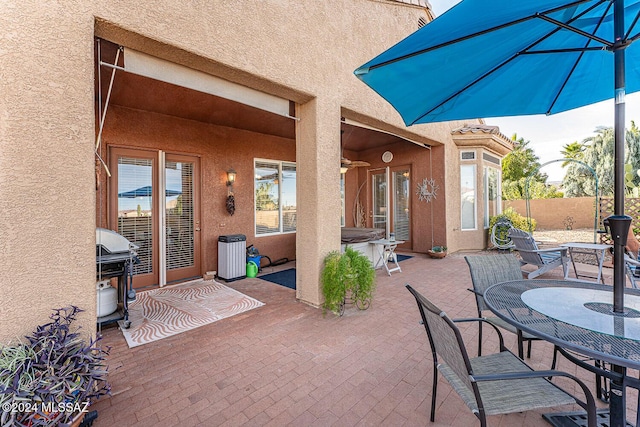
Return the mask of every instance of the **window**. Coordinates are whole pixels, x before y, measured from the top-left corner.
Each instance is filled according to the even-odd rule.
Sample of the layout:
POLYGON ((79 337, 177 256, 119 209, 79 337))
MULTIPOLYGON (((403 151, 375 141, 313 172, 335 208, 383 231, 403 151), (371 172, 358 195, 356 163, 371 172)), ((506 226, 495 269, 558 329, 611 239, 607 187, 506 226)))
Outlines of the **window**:
POLYGON ((255 187, 255 235, 265 235, 294 232, 296 231, 296 167, 295 163, 266 160, 256 160, 254 165, 255 187))
POLYGON ((488 229, 490 221, 490 217, 501 213, 501 201, 500 178, 500 171, 493 167, 488 167, 484 166, 484 203, 485 207, 484 218, 484 227, 488 229))
POLYGON ((461 165, 460 173, 461 183, 461 230, 474 230, 477 228, 476 221, 476 165, 461 165))

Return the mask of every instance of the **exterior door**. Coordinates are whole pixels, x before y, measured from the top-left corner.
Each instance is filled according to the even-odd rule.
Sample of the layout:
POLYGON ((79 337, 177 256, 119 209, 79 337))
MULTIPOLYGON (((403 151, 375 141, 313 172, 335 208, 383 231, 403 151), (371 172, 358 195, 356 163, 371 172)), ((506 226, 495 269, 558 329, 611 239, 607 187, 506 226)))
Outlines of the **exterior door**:
POLYGON ((410 208, 410 166, 402 166, 391 168, 369 170, 369 183, 371 190, 371 194, 369 214, 371 222, 371 227, 385 230, 387 237, 391 233, 395 234, 396 240, 402 240, 406 242, 398 247, 411 249, 410 208))
POLYGON ((198 159, 190 156, 183 156, 167 154, 165 158, 165 171, 164 175, 166 199, 164 204, 165 210, 165 230, 166 279, 168 283, 201 276, 200 265, 200 237, 199 200, 199 189, 195 177, 199 176, 196 172, 198 164, 198 159))
POLYGON ((111 208, 110 213, 111 223, 116 225, 117 231, 130 241, 139 246, 138 252, 139 264, 134 265, 134 288, 156 285, 162 286, 169 282, 180 281, 200 275, 199 197, 198 158, 189 156, 166 154, 160 151, 151 151, 115 148, 111 152, 111 169, 113 173, 110 191, 111 208))

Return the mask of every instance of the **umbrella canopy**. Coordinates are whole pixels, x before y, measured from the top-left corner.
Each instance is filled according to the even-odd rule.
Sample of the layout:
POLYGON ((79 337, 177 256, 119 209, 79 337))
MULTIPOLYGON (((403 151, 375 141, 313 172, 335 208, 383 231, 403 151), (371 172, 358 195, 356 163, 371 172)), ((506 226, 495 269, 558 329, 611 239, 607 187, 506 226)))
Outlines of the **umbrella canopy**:
POLYGON ((440 17, 357 69, 355 75, 385 98, 400 114, 407 125, 451 120, 535 114, 554 114, 614 97, 614 52, 617 47, 626 47, 626 93, 640 90, 640 47, 631 43, 638 35, 638 14, 640 10, 640 0, 615 0, 624 5, 624 29, 618 43, 614 35, 613 0, 534 0, 522 1, 500 0, 464 0, 440 17))
MULTIPOLYGON (((118 198, 128 198, 147 197, 151 197, 153 193, 152 186, 145 186, 136 189, 124 192, 118 193, 118 198)), ((166 197, 177 196, 182 194, 181 191, 166 189, 166 197)))
POLYGON ((611 98, 615 98, 615 176, 614 215, 608 218, 614 243, 614 312, 621 313, 624 309, 624 293, 625 277, 623 254, 630 217, 624 216, 624 108, 625 94, 640 90, 640 47, 632 43, 639 38, 640 0, 464 0, 443 15, 355 70, 356 76, 387 100, 401 115, 406 125, 452 120, 538 114, 554 114, 611 98))

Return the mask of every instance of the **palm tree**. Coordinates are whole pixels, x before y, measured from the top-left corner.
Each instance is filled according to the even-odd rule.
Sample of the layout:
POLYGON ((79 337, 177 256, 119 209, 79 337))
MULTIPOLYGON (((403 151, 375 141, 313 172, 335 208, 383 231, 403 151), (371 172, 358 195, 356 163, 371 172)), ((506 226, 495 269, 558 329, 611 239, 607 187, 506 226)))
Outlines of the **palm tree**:
MULTIPOLYGON (((569 159, 580 160, 583 158, 583 154, 586 147, 585 143, 579 143, 575 141, 569 144, 565 144, 561 152, 564 158, 569 159)), ((572 162, 566 161, 561 164, 563 168, 572 162)))

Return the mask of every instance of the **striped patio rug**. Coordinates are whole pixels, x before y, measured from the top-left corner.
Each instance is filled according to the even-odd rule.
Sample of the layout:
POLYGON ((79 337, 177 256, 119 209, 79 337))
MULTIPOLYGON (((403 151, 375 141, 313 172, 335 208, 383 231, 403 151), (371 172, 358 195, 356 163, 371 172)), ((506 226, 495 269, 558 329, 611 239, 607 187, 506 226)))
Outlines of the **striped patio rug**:
POLYGON ((129 304, 129 319, 132 325, 126 330, 120 321, 120 328, 130 348, 168 337, 209 324, 264 305, 263 303, 215 281, 197 280, 181 284, 137 293, 135 301, 129 304))

